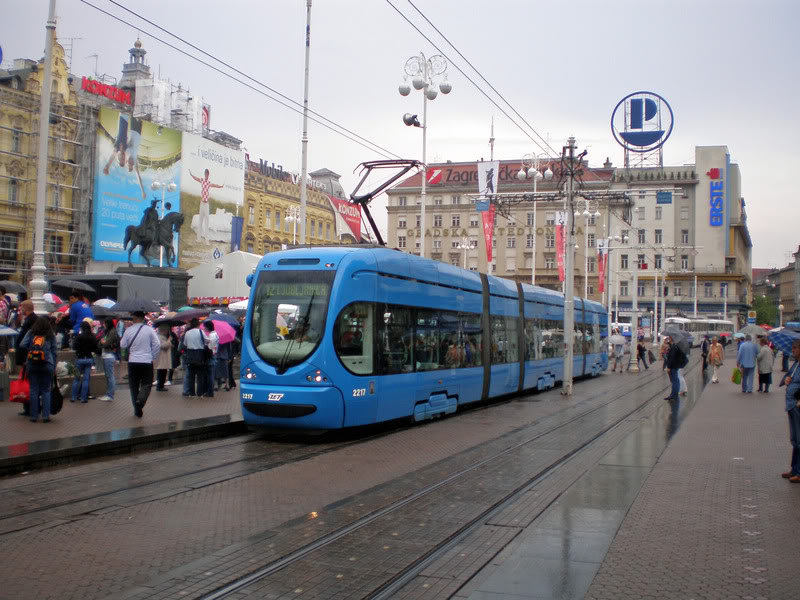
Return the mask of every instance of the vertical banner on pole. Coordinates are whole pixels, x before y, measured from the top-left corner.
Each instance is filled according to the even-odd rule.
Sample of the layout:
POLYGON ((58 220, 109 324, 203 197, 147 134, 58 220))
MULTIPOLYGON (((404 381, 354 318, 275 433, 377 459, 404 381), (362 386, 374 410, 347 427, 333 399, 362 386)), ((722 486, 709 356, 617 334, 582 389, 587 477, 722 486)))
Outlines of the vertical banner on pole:
POLYGON ((494 204, 492 204, 487 211, 482 212, 483 227, 487 258, 487 262, 491 264, 492 258, 492 242, 496 208, 494 204))
POLYGON ((497 193, 497 187, 499 176, 499 161, 482 161, 477 163, 478 173, 478 180, 479 194, 482 198, 488 195, 493 195, 497 193))
POLYGON ((239 250, 241 245, 241 239, 243 231, 243 223, 244 217, 238 216, 233 216, 231 224, 231 241, 230 252, 234 252, 239 250))
POLYGON ((597 243, 598 282, 598 289, 602 294, 605 290, 605 280, 608 251, 607 249, 608 245, 608 239, 599 239, 597 243))
POLYGON ((559 281, 563 282, 565 279, 565 267, 564 262, 565 258, 566 226, 567 214, 563 211, 558 211, 556 214, 556 239, 557 261, 559 276, 559 281))

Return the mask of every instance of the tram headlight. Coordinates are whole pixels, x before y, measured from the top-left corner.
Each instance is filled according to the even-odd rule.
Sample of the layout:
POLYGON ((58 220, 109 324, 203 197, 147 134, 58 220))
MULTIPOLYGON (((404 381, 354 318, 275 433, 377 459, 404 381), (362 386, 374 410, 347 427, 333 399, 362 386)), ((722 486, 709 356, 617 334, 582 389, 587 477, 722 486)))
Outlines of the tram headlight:
POLYGON ((312 371, 306 375, 307 382, 312 383, 328 383, 329 381, 326 375, 317 369, 312 371))
POLYGON ((257 379, 257 375, 254 371, 249 368, 246 368, 244 374, 243 373, 243 378, 250 381, 257 379))

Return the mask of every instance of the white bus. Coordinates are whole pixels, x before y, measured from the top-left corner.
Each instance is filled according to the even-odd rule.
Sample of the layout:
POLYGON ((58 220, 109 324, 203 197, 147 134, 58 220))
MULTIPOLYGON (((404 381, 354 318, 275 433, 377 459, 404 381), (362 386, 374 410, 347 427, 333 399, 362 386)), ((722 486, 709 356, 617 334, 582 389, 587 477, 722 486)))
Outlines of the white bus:
POLYGON ((700 345, 707 334, 711 339, 715 336, 719 337, 724 344, 728 343, 735 330, 735 327, 732 321, 717 319, 691 319, 679 317, 670 317, 665 319, 664 328, 672 327, 692 334, 692 345, 700 345))

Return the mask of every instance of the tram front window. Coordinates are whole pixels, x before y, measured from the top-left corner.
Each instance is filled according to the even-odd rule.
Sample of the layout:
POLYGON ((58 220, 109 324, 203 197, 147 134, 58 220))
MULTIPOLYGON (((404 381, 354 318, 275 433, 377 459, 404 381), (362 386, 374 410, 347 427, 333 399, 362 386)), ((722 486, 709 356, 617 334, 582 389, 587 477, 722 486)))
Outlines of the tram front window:
POLYGON ((262 359, 282 372, 291 366, 299 364, 311 354, 320 342, 324 329, 331 288, 335 273, 331 271, 262 271, 253 290, 254 304, 251 332, 252 340, 257 352, 262 359))

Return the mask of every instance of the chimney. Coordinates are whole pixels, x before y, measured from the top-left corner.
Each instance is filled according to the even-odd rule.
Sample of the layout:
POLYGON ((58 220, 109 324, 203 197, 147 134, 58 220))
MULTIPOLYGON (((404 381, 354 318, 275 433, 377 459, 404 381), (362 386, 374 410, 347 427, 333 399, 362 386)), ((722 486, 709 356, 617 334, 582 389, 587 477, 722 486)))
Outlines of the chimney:
POLYGON ((607 157, 605 163, 604 161, 603 168, 606 169, 610 169, 612 168, 612 164, 609 159, 609 157, 607 157))

